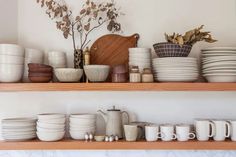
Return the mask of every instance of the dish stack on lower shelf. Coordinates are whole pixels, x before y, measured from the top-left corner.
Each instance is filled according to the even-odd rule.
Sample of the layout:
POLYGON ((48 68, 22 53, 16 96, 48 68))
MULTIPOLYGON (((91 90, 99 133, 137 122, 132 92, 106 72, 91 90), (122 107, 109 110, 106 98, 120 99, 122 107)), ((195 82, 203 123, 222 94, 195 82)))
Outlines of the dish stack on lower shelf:
POLYGON ((2 122, 2 131, 1 129, 2 134, 2 138, 6 141, 21 141, 30 140, 36 138, 36 121, 35 119, 25 118, 14 118, 10 119, 3 119, 2 122))
POLYGON ((202 50, 202 69, 203 75, 208 81, 209 82, 236 82, 236 48, 228 47, 218 47, 214 48, 211 48, 202 50))

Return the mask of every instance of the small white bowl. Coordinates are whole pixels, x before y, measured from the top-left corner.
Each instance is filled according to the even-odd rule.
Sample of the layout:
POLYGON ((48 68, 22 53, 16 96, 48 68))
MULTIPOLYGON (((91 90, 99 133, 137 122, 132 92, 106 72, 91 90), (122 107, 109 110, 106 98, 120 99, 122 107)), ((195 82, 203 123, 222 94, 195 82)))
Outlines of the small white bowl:
POLYGON ((142 53, 140 54, 145 53, 151 53, 151 49, 149 48, 129 48, 129 52, 130 54, 133 53, 131 54, 142 53))
POLYGON ((53 118, 55 119, 42 120, 38 120, 38 122, 40 122, 44 123, 45 121, 45 123, 54 124, 65 124, 66 120, 66 118, 53 118))
POLYGON ((40 50, 29 48, 25 48, 25 58, 43 58, 44 56, 44 52, 40 50))
POLYGON ((227 75, 221 74, 223 75, 212 74, 207 75, 203 76, 206 78, 208 82, 219 83, 224 83, 228 82, 233 83, 231 82, 236 82, 236 75, 227 75))
POLYGON ((94 82, 105 82, 109 74, 110 68, 110 66, 106 65, 86 65, 85 67, 84 65, 84 70, 87 77, 88 77, 89 81, 94 82))
POLYGON ((19 65, 17 64, 22 65, 24 64, 24 58, 19 56, 14 56, 4 55, 0 55, 0 64, 16 64, 19 65))
POLYGON ((23 75, 24 65, 8 64, 0 64, 0 82, 11 83, 19 82, 22 78, 23 75))
POLYGON ((0 54, 3 55, 3 54, 6 55, 19 56, 24 57, 24 48, 18 45, 14 44, 0 44, 0 54))
POLYGON ((105 140, 105 136, 103 135, 100 136, 96 135, 95 134, 94 138, 97 142, 101 142, 105 140))
POLYGON ((60 82, 79 82, 79 81, 81 78, 83 74, 83 70, 81 69, 65 68, 56 68, 54 71, 55 74, 57 78, 60 82))
POLYGON ((50 51, 52 52, 48 52, 48 58, 53 58, 62 57, 66 57, 66 53, 59 51, 50 51))
POLYGON ((47 120, 56 119, 65 118, 65 114, 55 113, 43 113, 45 114, 41 114, 37 115, 38 120, 47 120))
POLYGON ((84 140, 85 138, 85 134, 88 133, 96 133, 94 132, 81 132, 73 131, 69 131, 71 138, 77 140, 84 140))
POLYGON ((74 118, 85 119, 96 119, 96 114, 91 114, 85 113, 83 114, 72 114, 71 113, 70 118, 74 118))
POLYGON ((47 123, 37 122, 37 127, 39 127, 47 129, 65 129, 65 124, 53 124, 47 123))
POLYGON ((36 133, 38 137, 41 141, 48 141, 46 142, 54 141, 58 141, 64 138, 65 132, 38 132, 36 133))
POLYGON ((65 128, 61 129, 52 129, 44 128, 37 126, 37 128, 36 128, 38 132, 64 132, 65 130, 65 128))

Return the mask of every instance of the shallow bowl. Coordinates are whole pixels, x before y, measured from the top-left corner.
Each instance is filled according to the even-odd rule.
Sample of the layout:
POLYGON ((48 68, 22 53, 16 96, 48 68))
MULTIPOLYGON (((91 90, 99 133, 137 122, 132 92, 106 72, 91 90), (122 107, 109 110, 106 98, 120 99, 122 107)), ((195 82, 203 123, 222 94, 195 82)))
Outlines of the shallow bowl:
POLYGON ((81 69, 65 68, 56 68, 54 71, 55 74, 57 78, 60 82, 79 82, 83 74, 83 70, 81 69))

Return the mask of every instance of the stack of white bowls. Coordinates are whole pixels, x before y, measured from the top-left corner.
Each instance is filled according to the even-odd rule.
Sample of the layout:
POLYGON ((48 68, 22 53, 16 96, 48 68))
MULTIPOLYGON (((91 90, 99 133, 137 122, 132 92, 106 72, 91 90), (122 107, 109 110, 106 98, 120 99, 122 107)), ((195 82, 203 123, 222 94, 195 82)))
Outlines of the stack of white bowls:
POLYGON ((95 134, 96 128, 96 115, 92 114, 72 114, 74 115, 70 115, 69 131, 72 138, 76 140, 81 140, 85 139, 85 135, 88 134, 95 134))
POLYGON ((24 67, 23 83, 24 82, 30 82, 28 78, 28 69, 29 71, 28 64, 31 63, 36 63, 43 64, 44 60, 44 55, 43 51, 42 51, 35 49, 26 48, 25 51, 24 67))
POLYGON ((202 50, 202 71, 203 75, 208 81, 209 82, 236 82, 236 47, 212 47, 214 48, 210 48, 202 50))
POLYGON ((65 53, 63 52, 57 51, 53 51, 48 53, 48 57, 49 65, 53 67, 54 68, 66 68, 67 66, 67 58, 65 53))
POLYGON ((20 46, 12 44, 0 44, 0 82, 4 82, 9 83, 17 82, 21 81, 23 75, 24 65, 24 48, 20 46))
POLYGON ((3 140, 8 141, 23 141, 30 140, 36 138, 36 120, 31 118, 11 118, 9 119, 3 119, 2 121, 2 125, 1 129, 2 135, 3 140))
POLYGON ((154 75, 156 81, 163 82, 193 82, 197 80, 199 76, 197 60, 196 58, 186 57, 168 57, 166 58, 157 58, 153 59, 153 63, 154 75))
POLYGON ((38 138, 42 141, 58 141, 64 138, 65 132, 65 128, 66 116, 63 114, 40 114, 39 116, 38 114, 37 129, 37 134, 38 138))
POLYGON ((129 48, 129 64, 130 68, 132 66, 138 66, 141 73, 143 70, 143 69, 147 68, 151 68, 151 49, 147 48, 129 48))

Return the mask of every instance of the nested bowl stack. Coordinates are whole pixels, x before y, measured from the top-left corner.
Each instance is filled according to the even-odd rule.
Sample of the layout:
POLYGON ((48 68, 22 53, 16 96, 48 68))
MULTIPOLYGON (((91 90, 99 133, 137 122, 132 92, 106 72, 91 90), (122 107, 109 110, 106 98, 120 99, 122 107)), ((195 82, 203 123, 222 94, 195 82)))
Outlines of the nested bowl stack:
POLYGON ((69 132, 71 136, 72 139, 79 140, 84 140, 86 134, 95 134, 96 128, 96 115, 92 114, 71 114, 69 120, 70 120, 69 125, 69 132))
POLYGON ((188 56, 191 51, 192 47, 191 45, 185 44, 181 46, 177 44, 165 42, 163 43, 158 43, 153 45, 155 51, 158 57, 162 58, 167 57, 188 57, 188 56))
POLYGON ((66 118, 67 117, 63 114, 40 114, 39 116, 38 114, 37 129, 37 134, 38 138, 42 141, 58 141, 64 138, 65 134, 66 118))
POLYGON ((210 48, 202 50, 202 71, 203 75, 207 80, 209 82, 236 82, 236 47, 212 47, 214 48, 210 48))
POLYGON ((18 45, 10 44, 0 44, 0 82, 9 83, 13 83, 22 81, 21 80, 23 75, 24 65, 24 48, 18 45))
POLYGON ((28 77, 31 82, 36 83, 47 83, 51 81, 53 76, 53 68, 51 66, 43 64, 29 63, 28 66, 29 68, 28 73, 28 77))
POLYGON ((2 136, 3 140, 8 141, 25 141, 30 140, 36 138, 36 119, 30 118, 11 118, 7 119, 3 119, 2 121, 1 128, 2 136))
POLYGON ((199 76, 199 74, 197 60, 196 58, 184 57, 171 57, 167 58, 157 58, 153 59, 153 65, 154 75, 155 81, 164 82, 193 82, 197 80, 199 76))

